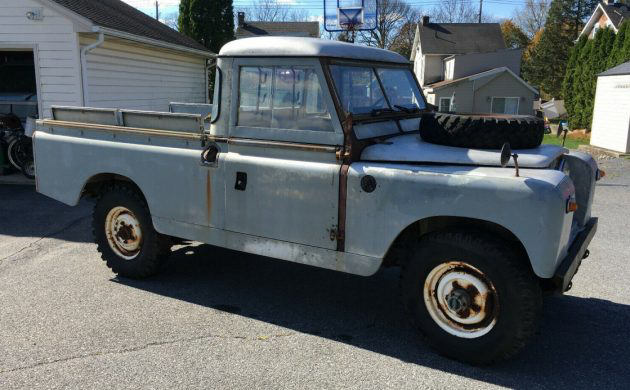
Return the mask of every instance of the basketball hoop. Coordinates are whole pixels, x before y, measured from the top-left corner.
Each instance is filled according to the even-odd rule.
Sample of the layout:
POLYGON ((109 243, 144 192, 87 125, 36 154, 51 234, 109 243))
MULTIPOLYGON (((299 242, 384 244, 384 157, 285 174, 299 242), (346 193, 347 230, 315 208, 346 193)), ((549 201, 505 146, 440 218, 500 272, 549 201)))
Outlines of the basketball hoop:
POLYGON ((377 0, 324 0, 324 26, 326 31, 333 32, 344 32, 368 31, 376 29, 377 13, 377 0))

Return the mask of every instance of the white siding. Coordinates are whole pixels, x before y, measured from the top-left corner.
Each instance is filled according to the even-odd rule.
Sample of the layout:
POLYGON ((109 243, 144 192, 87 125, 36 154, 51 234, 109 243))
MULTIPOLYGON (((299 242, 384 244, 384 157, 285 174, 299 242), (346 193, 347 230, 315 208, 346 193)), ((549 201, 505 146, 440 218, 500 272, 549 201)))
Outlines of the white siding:
MULTIPOLYGON (((106 36, 105 43, 89 53, 87 57, 87 70, 88 84, 86 92, 89 106, 116 108, 125 108, 158 111, 168 111, 168 103, 172 101, 202 103, 206 103, 205 59, 199 56, 176 52, 138 44, 106 36)), ((96 37, 80 33, 80 42, 82 47, 96 41, 96 37)))
POLYGON ((434 55, 424 55, 424 67, 423 74, 424 76, 422 85, 430 84, 439 81, 443 80, 444 73, 443 64, 443 59, 448 56, 434 55))
POLYGON ((80 105, 82 100, 81 91, 79 58, 77 37, 71 20, 52 9, 43 7, 41 3, 31 0, 0 0, 0 50, 11 50, 21 46, 25 49, 35 47, 36 57, 39 79, 38 83, 40 106, 43 111, 42 116, 50 116, 50 105, 80 105), (44 19, 40 21, 27 20, 26 13, 39 8, 43 8, 44 19))
POLYGON ((619 76, 604 76, 598 78, 594 108, 593 120, 590 145, 608 149, 624 153, 630 153, 629 137, 630 129, 630 75, 621 75, 619 76))

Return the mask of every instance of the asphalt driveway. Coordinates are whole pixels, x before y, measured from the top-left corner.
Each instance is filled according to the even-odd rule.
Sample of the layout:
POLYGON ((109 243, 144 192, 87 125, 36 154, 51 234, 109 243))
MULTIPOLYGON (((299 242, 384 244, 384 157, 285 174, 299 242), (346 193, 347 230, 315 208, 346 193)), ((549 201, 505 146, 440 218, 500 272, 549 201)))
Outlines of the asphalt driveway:
POLYGON ((89 202, 72 209, 35 193, 33 187, 0 185, 0 389, 27 388, 408 388, 481 388, 494 387, 527 388, 628 388, 630 381, 630 270, 627 251, 630 238, 630 160, 601 160, 609 175, 598 185, 593 214, 600 217, 599 231, 591 245, 591 256, 583 264, 568 295, 546 299, 540 332, 525 351, 507 363, 488 368, 471 367, 437 356, 418 340, 402 314, 398 296, 398 271, 390 268, 368 279, 229 251, 208 246, 177 247, 163 274, 148 281, 117 279, 101 262, 91 238, 89 202))

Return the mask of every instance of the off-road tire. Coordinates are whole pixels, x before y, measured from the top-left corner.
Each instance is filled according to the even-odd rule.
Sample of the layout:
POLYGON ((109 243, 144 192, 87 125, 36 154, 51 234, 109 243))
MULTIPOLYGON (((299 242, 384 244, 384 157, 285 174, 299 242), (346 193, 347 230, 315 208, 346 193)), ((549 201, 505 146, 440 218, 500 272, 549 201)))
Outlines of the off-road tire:
POLYGON ((105 188, 98 198, 93 209, 92 227, 94 239, 102 258, 110 269, 118 275, 135 279, 150 277, 158 273, 161 267, 170 254, 171 243, 169 237, 159 234, 153 227, 149 209, 142 195, 133 187, 123 183, 111 185, 105 188), (121 206, 133 212, 139 222, 142 233, 142 241, 139 253, 132 259, 126 259, 120 256, 111 248, 106 235, 106 219, 108 214, 113 208, 121 206))
POLYGON ((431 346, 441 354, 453 359, 474 365, 485 365, 508 359, 522 349, 537 329, 542 303, 542 294, 539 284, 522 255, 508 243, 483 234, 471 232, 439 232, 425 235, 419 241, 415 250, 409 257, 401 272, 401 295, 404 308, 414 326, 431 346), (440 264, 453 260, 462 261, 471 265, 481 271, 494 286, 498 299, 495 324, 488 333, 476 338, 459 337, 445 331, 430 315, 423 294, 429 273, 440 264))
POLYGON ((420 131, 421 136, 426 142, 448 146, 481 149, 500 149, 505 142, 509 143, 512 149, 522 149, 535 148, 541 144, 544 134, 544 122, 540 119, 532 116, 518 115, 460 115, 441 113, 427 113, 422 116, 420 131))

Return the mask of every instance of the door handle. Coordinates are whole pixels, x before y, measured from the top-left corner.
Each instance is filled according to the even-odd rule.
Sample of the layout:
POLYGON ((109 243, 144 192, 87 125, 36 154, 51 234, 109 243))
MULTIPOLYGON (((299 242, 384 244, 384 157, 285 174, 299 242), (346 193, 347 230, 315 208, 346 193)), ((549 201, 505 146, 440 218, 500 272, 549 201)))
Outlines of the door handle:
POLYGON ((237 172, 236 175, 235 190, 244 191, 245 191, 247 184, 247 174, 244 172, 237 172))
POLYGON ((216 166, 218 162, 218 155, 220 151, 216 144, 212 143, 203 150, 201 154, 201 164, 207 166, 216 166))

